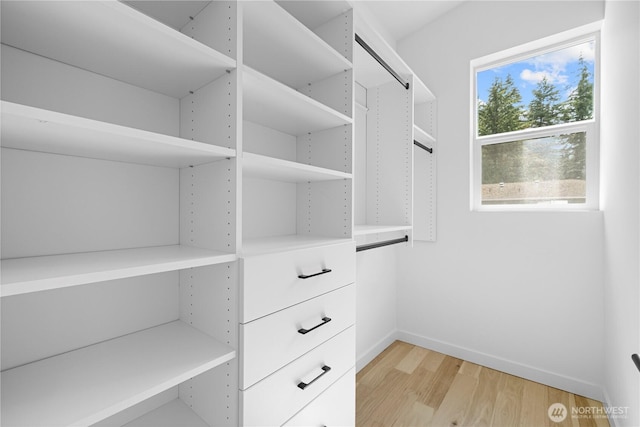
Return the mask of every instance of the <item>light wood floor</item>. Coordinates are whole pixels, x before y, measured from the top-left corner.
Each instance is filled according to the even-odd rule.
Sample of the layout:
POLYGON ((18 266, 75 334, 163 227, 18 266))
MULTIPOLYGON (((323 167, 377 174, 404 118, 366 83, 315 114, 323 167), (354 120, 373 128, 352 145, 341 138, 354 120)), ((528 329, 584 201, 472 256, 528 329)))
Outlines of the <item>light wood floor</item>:
POLYGON ((587 407, 603 407, 599 402, 432 351, 402 342, 396 341, 357 374, 356 424, 360 427, 423 426, 442 427, 459 426, 528 427, 609 427, 608 420, 601 415, 586 415, 587 407), (568 409, 568 417, 561 423, 552 422, 548 415, 549 406, 554 403, 562 403, 568 409), (572 407, 581 410, 583 415, 572 415, 572 407))

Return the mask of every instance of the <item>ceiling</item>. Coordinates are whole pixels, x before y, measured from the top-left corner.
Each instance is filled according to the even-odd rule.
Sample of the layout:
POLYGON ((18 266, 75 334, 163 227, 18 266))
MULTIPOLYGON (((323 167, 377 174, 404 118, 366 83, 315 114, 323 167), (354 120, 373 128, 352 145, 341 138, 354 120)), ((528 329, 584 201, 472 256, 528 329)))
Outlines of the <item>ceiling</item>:
POLYGON ((362 1, 376 18, 383 25, 390 35, 396 42, 419 30, 435 19, 464 2, 464 0, 367 0, 362 1))

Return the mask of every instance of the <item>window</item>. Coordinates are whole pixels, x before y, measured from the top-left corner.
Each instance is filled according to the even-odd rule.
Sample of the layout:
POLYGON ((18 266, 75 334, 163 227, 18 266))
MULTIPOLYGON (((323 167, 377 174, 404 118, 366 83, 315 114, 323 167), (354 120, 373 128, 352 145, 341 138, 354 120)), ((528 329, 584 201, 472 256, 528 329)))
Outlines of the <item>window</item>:
POLYGON ((598 113, 597 94, 598 56, 597 33, 589 36, 544 48, 532 49, 519 48, 519 53, 508 52, 472 61, 473 96, 472 145, 472 208, 476 210, 545 210, 598 209, 598 140, 597 121, 598 113))

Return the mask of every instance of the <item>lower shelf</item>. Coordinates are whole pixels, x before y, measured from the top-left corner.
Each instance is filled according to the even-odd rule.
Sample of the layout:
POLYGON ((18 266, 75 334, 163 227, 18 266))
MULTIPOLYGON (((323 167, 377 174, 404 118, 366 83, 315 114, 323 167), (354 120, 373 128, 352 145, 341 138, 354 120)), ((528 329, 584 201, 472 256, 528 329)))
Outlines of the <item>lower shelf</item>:
POLYGON ((372 234, 385 233, 390 232, 411 230, 413 226, 409 225, 354 225, 354 236, 360 236, 372 234))
POLYGON ((169 323, 12 369, 2 372, 1 424, 7 426, 41 426, 62 425, 87 426, 104 419, 234 358, 235 351, 180 321, 169 323))
POLYGON ((180 399, 175 399, 170 402, 128 423, 124 427, 210 427, 196 414, 180 399))

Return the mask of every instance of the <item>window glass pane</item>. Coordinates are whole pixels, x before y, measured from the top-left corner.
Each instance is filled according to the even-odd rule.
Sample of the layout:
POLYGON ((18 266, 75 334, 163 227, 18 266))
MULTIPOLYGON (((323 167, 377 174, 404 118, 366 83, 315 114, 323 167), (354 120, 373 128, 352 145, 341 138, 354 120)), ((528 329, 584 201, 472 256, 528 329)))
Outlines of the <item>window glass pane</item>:
POLYGON ((482 146, 482 205, 513 204, 547 204, 586 203, 586 133, 580 132, 569 134, 482 146))
POLYGON ((476 73, 477 91, 476 97, 477 101, 478 136, 489 135, 524 129, 585 120, 593 118, 593 96, 595 41, 590 41, 581 44, 535 56, 520 61, 481 71, 476 73))

